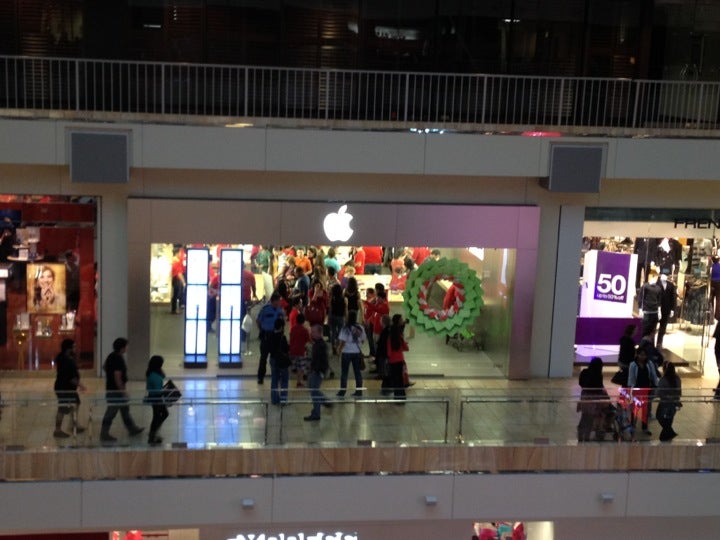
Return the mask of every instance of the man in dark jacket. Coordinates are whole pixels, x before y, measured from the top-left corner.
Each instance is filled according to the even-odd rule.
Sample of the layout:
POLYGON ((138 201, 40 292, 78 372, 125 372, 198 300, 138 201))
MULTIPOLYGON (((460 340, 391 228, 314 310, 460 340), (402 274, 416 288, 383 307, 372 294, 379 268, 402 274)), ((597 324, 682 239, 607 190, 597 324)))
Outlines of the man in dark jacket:
POLYGON ((119 411, 123 422, 131 437, 140 434, 144 428, 137 426, 130 414, 129 401, 129 396, 126 386, 128 380, 127 373, 127 368, 124 356, 127 350, 128 340, 124 338, 117 338, 113 343, 113 352, 109 354, 103 366, 106 376, 106 397, 108 405, 101 424, 100 440, 105 443, 111 443, 118 440, 108 432, 115 417, 119 411))
POLYGON ((57 373, 54 388, 59 404, 55 424, 54 437, 65 438, 71 436, 62 430, 62 424, 64 416, 71 415, 73 428, 76 433, 82 433, 85 429, 77 424, 77 409, 80 403, 78 389, 85 390, 84 386, 80 382, 80 374, 76 363, 75 342, 71 339, 63 339, 61 346, 61 351, 55 359, 57 373))
POLYGON ((304 417, 304 421, 317 421, 321 419, 320 411, 321 405, 330 406, 320 388, 322 381, 329 368, 327 345, 323 338, 323 327, 318 324, 312 326, 311 330, 312 346, 310 365, 308 376, 308 385, 313 402, 313 406, 311 414, 304 417))

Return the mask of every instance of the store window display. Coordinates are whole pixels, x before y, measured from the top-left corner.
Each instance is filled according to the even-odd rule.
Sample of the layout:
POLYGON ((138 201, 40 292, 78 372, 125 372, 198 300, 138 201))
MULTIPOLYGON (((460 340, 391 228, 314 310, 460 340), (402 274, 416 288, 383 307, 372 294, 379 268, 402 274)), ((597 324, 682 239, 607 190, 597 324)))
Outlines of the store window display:
POLYGON ((3 283, 4 301, 1 306, 9 323, 6 334, 13 336, 12 340, 5 339, 0 348, 0 368, 25 371, 54 370, 53 361, 64 339, 70 339, 76 343, 78 369, 91 369, 95 361, 96 292, 95 288, 95 230, 96 208, 93 198, 82 198, 84 202, 76 202, 70 197, 42 197, 14 195, 4 195, 0 207, 2 217, 0 259, 7 263, 9 276, 3 283), (53 222, 51 216, 56 216, 59 222, 53 222))
MULTIPOLYGON (((628 276, 628 306, 630 311, 624 315, 611 315, 617 319, 613 331, 617 337, 628 324, 642 326, 641 336, 652 335, 668 359, 693 370, 702 370, 706 350, 701 344, 709 338, 708 306, 711 272, 709 264, 712 247, 712 239, 663 236, 645 236, 636 238, 625 236, 591 236, 597 230, 623 230, 623 224, 597 221, 586 226, 581 259, 586 268, 588 263, 587 253, 597 254, 605 252, 630 254, 638 260, 632 264, 628 276)), ((605 363, 612 362, 619 352, 616 336, 612 341, 603 342, 602 356, 605 363)), ((576 333, 576 362, 588 362, 591 355, 586 353, 584 343, 577 340, 586 336, 576 333)), ((602 278, 615 293, 621 289, 621 278, 618 272, 610 272, 602 278)), ((640 226, 628 223, 627 228, 657 229, 664 232, 672 229, 657 220, 640 226)), ((720 284, 720 264, 717 273, 720 284)), ((596 329, 591 329, 591 334, 596 333, 596 329)), ((581 299, 584 290, 581 285, 581 299)))
MULTIPOLYGON (((439 321, 435 318, 428 324, 424 324, 415 337, 420 343, 411 355, 411 363, 419 356, 424 363, 419 372, 445 373, 456 359, 459 363, 455 369, 471 371, 457 374, 479 375, 490 372, 501 377, 503 363, 508 361, 507 351, 510 347, 508 322, 512 320, 512 280, 515 256, 513 250, 487 249, 484 257, 477 255, 484 252, 473 248, 434 248, 439 259, 431 255, 417 268, 410 257, 400 257, 398 261, 402 267, 402 276, 407 279, 406 268, 411 265, 422 279, 413 290, 427 299, 427 311, 442 313, 442 329, 435 328, 439 321), (487 312, 481 315, 482 298, 474 299, 482 291, 469 286, 471 282, 462 278, 461 271, 466 269, 468 274, 487 281, 493 303, 485 308, 487 312), (451 333, 466 337, 478 336, 477 340, 467 341, 478 346, 459 348, 454 352, 446 346, 445 339, 448 332, 444 325, 456 321, 459 328, 453 328, 451 333), (448 310, 443 308, 442 303, 447 291, 454 283, 458 292, 448 310), (458 266, 430 272, 440 261, 455 260, 458 266), (480 345, 485 336, 489 337, 486 348, 480 345), (477 362, 471 360, 472 355, 480 356, 477 362), (443 362, 436 362, 437 357, 443 358, 443 362)), ((354 274, 353 278, 357 283, 359 306, 365 299, 365 291, 381 286, 387 293, 387 314, 402 314, 404 319, 415 320, 407 311, 413 308, 404 297, 402 288, 393 288, 391 270, 380 265, 380 273, 354 274)), ((166 316, 169 298, 163 304, 152 307, 151 339, 152 350, 169 358, 180 353, 175 344, 181 343, 181 324, 166 316)), ((296 256, 288 254, 282 246, 262 246, 271 255, 267 265, 271 268, 276 262, 282 271, 293 261, 297 262, 298 245, 294 247, 296 256)), ((345 271, 348 282, 355 268, 353 254, 358 254, 359 246, 325 246, 328 252, 335 254, 335 260, 350 262, 345 271)), ((257 298, 267 298, 273 290, 283 295, 283 289, 290 291, 286 279, 276 281, 266 293, 264 279, 269 273, 256 274, 257 298)), ((315 281, 329 297, 329 277, 326 269, 318 264, 313 266, 313 272, 319 269, 324 270, 324 279, 315 281)), ((213 368, 216 334, 208 335, 208 368, 213 368)), ((256 345, 251 354, 244 350, 244 365, 253 370, 257 354, 256 345)), ((327 310, 322 314, 327 340, 331 339, 331 313, 327 310)), ((321 246, 305 246, 305 253, 313 252, 316 262, 325 250, 321 246)), ((252 303, 253 317, 263 305, 252 303)), ((346 303, 341 295, 342 321, 346 310, 346 303)), ((410 248, 401 250, 401 255, 410 255, 410 248)), ((380 260, 382 248, 378 248, 376 260, 380 260)), ((306 319, 310 315, 308 307, 304 305, 306 319)), ((150 264, 158 266, 156 259, 151 257, 150 264)), ((247 254, 252 246, 242 246, 247 254)), ((151 287, 151 300, 156 290, 151 287)), ((371 357, 373 349, 367 345, 371 357)))
POLYGON ((32 264, 27 267, 27 272, 28 286, 27 290, 28 304, 28 312, 33 313, 64 313, 66 309, 65 280, 65 266, 56 264, 34 265, 32 264))

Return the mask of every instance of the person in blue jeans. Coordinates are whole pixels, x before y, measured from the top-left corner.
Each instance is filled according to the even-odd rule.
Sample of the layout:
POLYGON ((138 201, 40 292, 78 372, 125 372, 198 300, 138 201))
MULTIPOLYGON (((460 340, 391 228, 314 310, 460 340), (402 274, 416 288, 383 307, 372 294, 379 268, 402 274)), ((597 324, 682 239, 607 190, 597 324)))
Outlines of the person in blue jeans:
POLYGON ((365 332, 363 327, 357 323, 357 311, 348 311, 348 317, 347 324, 343 326, 338 337, 341 354, 341 371, 340 390, 337 394, 338 397, 344 397, 346 392, 348 374, 350 365, 352 364, 355 380, 356 388, 353 397, 361 397, 363 384, 361 367, 362 355, 362 347, 365 336, 365 332))
POLYGON ((329 366, 327 346, 323 338, 323 329, 322 325, 316 324, 311 327, 312 350, 308 378, 308 385, 313 403, 311 414, 304 417, 304 421, 316 421, 320 420, 321 405, 330 406, 325 395, 321 392, 320 387, 323 379, 328 370, 329 366))
POLYGON ((284 332, 284 326, 285 322, 283 318, 277 318, 274 324, 274 330, 268 339, 271 373, 271 403, 277 405, 287 401, 289 378, 290 359, 289 352, 289 344, 284 332))

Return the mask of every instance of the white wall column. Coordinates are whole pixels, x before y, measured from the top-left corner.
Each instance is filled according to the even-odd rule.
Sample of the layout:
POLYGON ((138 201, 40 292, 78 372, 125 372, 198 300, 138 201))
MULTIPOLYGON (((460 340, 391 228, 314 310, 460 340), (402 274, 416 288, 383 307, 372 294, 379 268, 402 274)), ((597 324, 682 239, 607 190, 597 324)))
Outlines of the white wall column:
POLYGON ((553 287, 538 285, 553 283, 556 269, 556 261, 560 208, 561 207, 546 205, 541 208, 541 212, 538 243, 539 252, 537 262, 536 287, 534 293, 533 326, 530 365, 530 374, 532 378, 544 378, 548 376, 551 343, 552 317, 548 316, 553 311, 554 297, 554 291, 553 287))
POLYGON ((555 267, 554 296, 551 321, 552 327, 548 371, 546 375, 550 377, 568 377, 572 375, 574 359, 574 346, 576 319, 577 315, 581 248, 585 210, 585 206, 560 206, 557 232, 557 254, 555 267))
MULTIPOLYGON (((126 194, 107 194, 99 200, 98 210, 99 224, 99 269, 98 319, 97 368, 98 374, 102 376, 102 365, 106 356, 112 351, 112 343, 118 337, 127 337, 132 344, 132 336, 127 336, 128 304, 128 251, 126 194)), ((131 361, 132 353, 127 357, 131 361)))

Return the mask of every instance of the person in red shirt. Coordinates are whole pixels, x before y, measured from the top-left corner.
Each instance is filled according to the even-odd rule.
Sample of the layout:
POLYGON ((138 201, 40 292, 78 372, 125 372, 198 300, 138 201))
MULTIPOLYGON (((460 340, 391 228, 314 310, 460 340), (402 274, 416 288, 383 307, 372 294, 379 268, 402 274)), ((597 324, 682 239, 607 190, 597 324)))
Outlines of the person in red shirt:
POLYGON ((365 329, 366 336, 369 346, 369 356, 375 358, 375 340, 373 335, 374 325, 374 306, 376 298, 376 293, 374 288, 371 287, 366 289, 366 299, 362 301, 364 305, 363 314, 363 325, 365 329))
POLYGON ((216 332, 213 326, 217 318, 217 304, 219 296, 220 276, 218 272, 215 270, 210 273, 210 280, 208 286, 207 318, 207 332, 216 332))
MULTIPOLYGON (((447 290, 444 296, 443 301, 442 309, 447 312, 451 307, 455 306, 456 300, 458 296, 458 291, 456 286, 453 283, 447 290)), ((445 343, 449 345, 450 338, 454 336, 446 335, 445 343)), ((455 310, 457 312, 457 306, 455 310)))
POLYGON ((184 250, 181 248, 174 252, 171 267, 171 282, 172 286, 171 309, 171 313, 177 313, 178 303, 181 310, 184 306, 185 280, 184 274, 185 272, 184 260, 184 250))
POLYGON ((406 397, 405 387, 410 386, 406 376, 407 370, 403 353, 409 350, 408 345, 404 338, 404 329, 405 325, 401 315, 397 314, 392 317, 390 329, 390 335, 388 341, 388 358, 390 385, 394 392, 394 396, 396 400, 404 400, 406 397))
POLYGON ((362 246, 356 247, 355 253, 353 258, 353 262, 355 270, 356 275, 361 275, 365 274, 366 264, 366 255, 364 251, 362 246))
POLYGON ((382 246, 362 246, 365 256, 365 273, 370 274, 379 274, 381 273, 383 258, 383 250, 382 246))
POLYGON ((295 370, 297 379, 296 386, 301 387, 305 386, 303 382, 306 369, 307 358, 306 345, 311 342, 310 332, 305 324, 305 318, 302 313, 298 313, 295 326, 291 327, 289 343, 289 352, 291 363, 295 370))
POLYGON ((377 343, 379 336, 383 329, 382 320, 382 315, 389 315, 390 307, 386 296, 386 292, 382 284, 377 284, 375 290, 375 298, 372 304, 373 316, 372 315, 373 325, 373 338, 375 343, 377 343))
MULTIPOLYGON (((241 323, 248 311, 253 300, 257 300, 255 276, 251 270, 252 263, 249 261, 244 264, 241 280, 241 308, 240 319, 241 323)), ((241 329, 241 340, 244 344, 247 338, 247 332, 241 329)))
POLYGON ((294 298, 292 301, 292 306, 290 310, 288 315, 288 319, 291 331, 298 323, 298 317, 302 312, 302 302, 300 298, 294 298))
POLYGON ((324 325, 329 304, 329 296, 323 285, 319 280, 315 280, 309 292, 309 302, 305 309, 304 314, 307 321, 311 327, 317 324, 324 325))
POLYGON ((416 265, 418 266, 428 258, 431 254, 430 250, 426 245, 421 247, 414 247, 412 250, 412 255, 411 257, 416 265))

